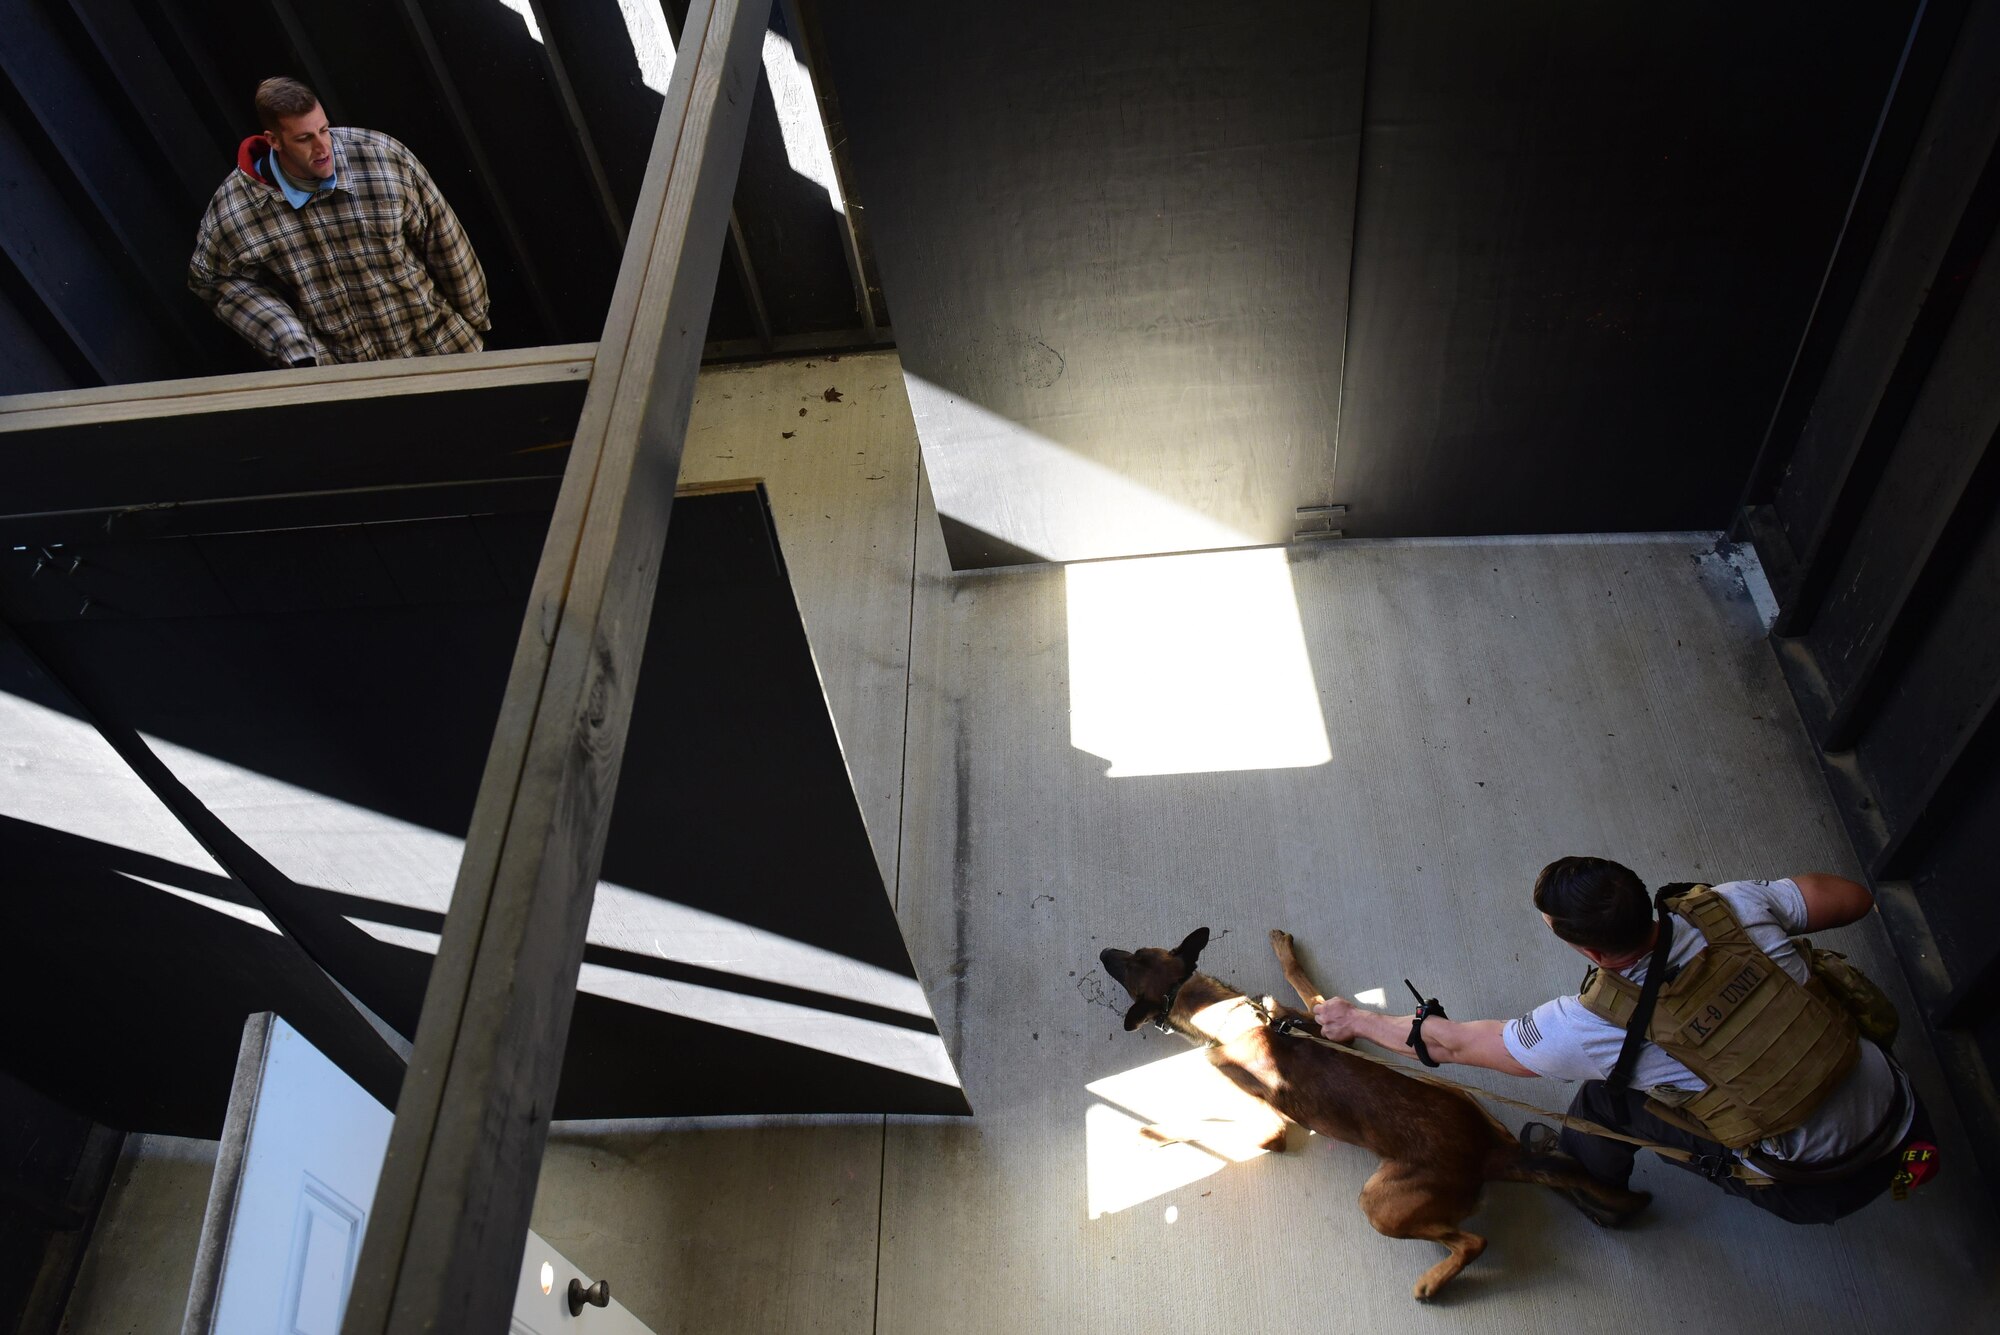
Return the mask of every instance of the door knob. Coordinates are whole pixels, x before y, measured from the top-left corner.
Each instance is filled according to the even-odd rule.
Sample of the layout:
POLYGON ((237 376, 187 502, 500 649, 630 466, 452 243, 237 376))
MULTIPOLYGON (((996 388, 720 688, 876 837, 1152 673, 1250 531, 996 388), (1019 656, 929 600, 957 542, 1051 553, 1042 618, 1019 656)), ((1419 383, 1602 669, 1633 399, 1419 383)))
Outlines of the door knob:
POLYGON ((609 1281, 601 1279, 586 1287, 580 1278, 572 1277, 567 1290, 568 1306, 572 1316, 579 1316, 586 1304, 607 1308, 610 1300, 609 1281))

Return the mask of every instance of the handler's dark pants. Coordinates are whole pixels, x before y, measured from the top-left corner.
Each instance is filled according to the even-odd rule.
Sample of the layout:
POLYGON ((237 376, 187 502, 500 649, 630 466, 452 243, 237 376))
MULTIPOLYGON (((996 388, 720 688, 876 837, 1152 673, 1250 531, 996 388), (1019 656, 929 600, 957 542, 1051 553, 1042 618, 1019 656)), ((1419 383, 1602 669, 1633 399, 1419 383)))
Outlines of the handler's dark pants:
MULTIPOLYGON (((1913 1140, 1934 1139, 1927 1113, 1918 1100, 1910 1132, 1889 1155, 1857 1167, 1854 1172, 1831 1182, 1812 1184, 1777 1183, 1755 1188, 1732 1176, 1709 1177, 1723 1190, 1792 1223, 1830 1223, 1861 1208, 1889 1187, 1903 1147, 1913 1140)), ((1710 1157, 1718 1167, 1734 1161, 1726 1148, 1659 1119, 1646 1110, 1644 1092, 1628 1090, 1613 1094, 1602 1080, 1582 1083, 1569 1109, 1570 1114, 1631 1135, 1710 1157)), ((1560 1148, 1574 1157, 1599 1181, 1623 1187, 1628 1183, 1639 1147, 1566 1129, 1561 1132, 1560 1148)), ((1663 1159, 1671 1165, 1706 1176, 1701 1166, 1674 1159, 1663 1159)))

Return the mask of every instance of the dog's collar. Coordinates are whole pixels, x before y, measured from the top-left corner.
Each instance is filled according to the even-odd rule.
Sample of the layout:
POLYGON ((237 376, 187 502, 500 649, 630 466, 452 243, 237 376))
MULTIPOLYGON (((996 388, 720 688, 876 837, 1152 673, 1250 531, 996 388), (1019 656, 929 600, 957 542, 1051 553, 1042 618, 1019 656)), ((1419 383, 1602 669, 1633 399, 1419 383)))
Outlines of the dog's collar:
POLYGON ((1168 990, 1162 1002, 1160 1010, 1153 1018, 1152 1023, 1162 1034, 1172 1034, 1176 1032, 1170 1022, 1170 1017, 1177 1002, 1180 993, 1185 986, 1195 975, 1192 968, 1188 975, 1168 990))

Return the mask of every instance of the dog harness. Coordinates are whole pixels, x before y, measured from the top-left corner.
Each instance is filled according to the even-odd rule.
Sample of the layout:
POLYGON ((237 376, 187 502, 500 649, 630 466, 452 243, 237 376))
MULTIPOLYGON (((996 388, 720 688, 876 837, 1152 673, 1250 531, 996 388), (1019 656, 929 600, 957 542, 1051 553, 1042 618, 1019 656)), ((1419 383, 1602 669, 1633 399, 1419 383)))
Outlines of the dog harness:
MULTIPOLYGON (((1816 982, 1799 984, 1753 942, 1724 900, 1707 885, 1694 885, 1679 893, 1661 895, 1661 908, 1695 925, 1706 939, 1703 949, 1671 979, 1648 977, 1658 996, 1644 1036, 1681 1062, 1709 1085, 1699 1093, 1656 1087, 1649 1102, 1650 1111, 1734 1150, 1797 1128, 1852 1069, 1859 1056, 1859 1033, 1853 1017, 1816 982)), ((1588 1011, 1629 1031, 1640 1006, 1642 988, 1613 971, 1592 969, 1577 998, 1588 1011)), ((1654 961, 1649 976, 1664 962, 1654 961)))

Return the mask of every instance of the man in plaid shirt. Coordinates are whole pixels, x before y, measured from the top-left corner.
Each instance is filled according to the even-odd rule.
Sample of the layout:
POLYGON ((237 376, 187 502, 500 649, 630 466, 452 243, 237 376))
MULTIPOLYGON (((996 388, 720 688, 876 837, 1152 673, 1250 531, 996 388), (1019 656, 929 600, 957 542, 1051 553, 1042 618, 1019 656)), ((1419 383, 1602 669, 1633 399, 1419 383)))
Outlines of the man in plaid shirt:
POLYGON ((377 360, 479 350, 489 327, 487 289, 481 266, 455 214, 415 155, 393 138, 364 128, 330 127, 314 93, 296 80, 277 78, 260 83, 255 102, 265 131, 240 145, 237 168, 216 192, 201 223, 189 271, 189 287, 275 367, 377 360))

